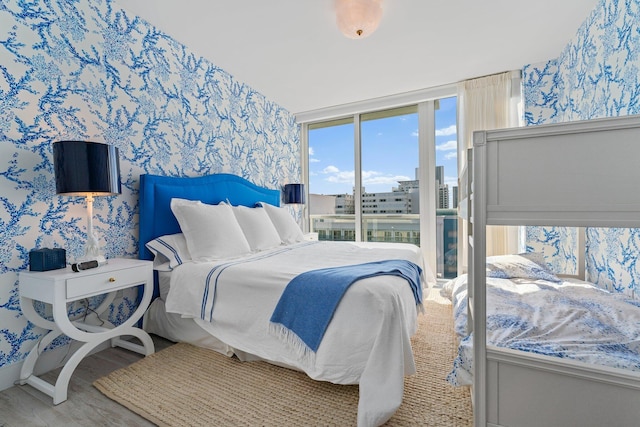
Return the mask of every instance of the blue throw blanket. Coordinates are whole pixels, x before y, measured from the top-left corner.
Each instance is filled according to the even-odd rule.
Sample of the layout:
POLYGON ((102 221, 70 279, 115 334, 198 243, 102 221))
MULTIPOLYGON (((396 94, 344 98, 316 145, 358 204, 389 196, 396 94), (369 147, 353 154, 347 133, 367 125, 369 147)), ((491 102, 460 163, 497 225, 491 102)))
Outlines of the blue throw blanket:
POLYGON ((289 331, 296 335, 304 344, 309 349, 316 352, 327 328, 341 299, 351 284, 359 280, 380 275, 393 275, 405 278, 411 288, 417 305, 422 305, 421 268, 414 263, 404 260, 386 260, 375 262, 314 270, 303 273, 293 278, 286 287, 271 317, 272 329, 292 340, 289 331))

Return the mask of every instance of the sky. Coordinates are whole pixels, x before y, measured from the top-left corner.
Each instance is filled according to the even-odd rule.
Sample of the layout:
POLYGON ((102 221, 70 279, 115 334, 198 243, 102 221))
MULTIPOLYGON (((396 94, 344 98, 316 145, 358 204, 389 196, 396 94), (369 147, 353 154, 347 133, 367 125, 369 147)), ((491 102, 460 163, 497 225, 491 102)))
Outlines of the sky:
MULTIPOLYGON (((366 192, 388 192, 398 185, 398 181, 415 179, 418 162, 418 113, 412 113, 407 115, 363 121, 361 125, 363 182, 366 192)), ((353 124, 349 124, 310 130, 309 135, 309 192, 313 194, 351 194, 354 186, 354 135, 353 124)), ((436 113, 436 166, 444 166, 445 182, 450 188, 457 185, 456 97, 440 100, 440 106, 436 113)))

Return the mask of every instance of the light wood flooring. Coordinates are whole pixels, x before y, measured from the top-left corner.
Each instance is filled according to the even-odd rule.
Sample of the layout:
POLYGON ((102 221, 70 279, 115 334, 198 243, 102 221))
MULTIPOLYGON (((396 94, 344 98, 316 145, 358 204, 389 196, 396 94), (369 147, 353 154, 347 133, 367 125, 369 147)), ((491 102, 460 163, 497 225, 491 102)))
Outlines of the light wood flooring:
MULTIPOLYGON (((78 365, 71 378, 68 391, 68 400, 56 406, 52 405, 52 398, 28 385, 12 387, 0 392, 0 427, 62 426, 66 427, 103 426, 153 426, 153 424, 103 395, 92 385, 93 381, 115 370, 133 363, 144 357, 140 354, 120 348, 109 348, 86 358, 78 365)), ((164 349, 174 343, 151 334, 157 351, 164 349)), ((59 368, 42 376, 44 380, 54 383, 60 370, 59 368)))

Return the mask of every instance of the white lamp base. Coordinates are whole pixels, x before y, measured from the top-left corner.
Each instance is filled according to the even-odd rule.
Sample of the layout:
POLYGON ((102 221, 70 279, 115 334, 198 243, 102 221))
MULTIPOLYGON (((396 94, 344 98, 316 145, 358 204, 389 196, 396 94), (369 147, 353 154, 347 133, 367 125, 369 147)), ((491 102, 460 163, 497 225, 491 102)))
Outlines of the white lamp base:
POLYGON ((93 195, 89 194, 86 196, 87 208, 87 241, 85 245, 84 253, 82 261, 88 261, 97 260, 99 265, 103 265, 107 263, 106 257, 103 254, 99 246, 98 241, 93 232, 92 215, 93 217, 93 195))

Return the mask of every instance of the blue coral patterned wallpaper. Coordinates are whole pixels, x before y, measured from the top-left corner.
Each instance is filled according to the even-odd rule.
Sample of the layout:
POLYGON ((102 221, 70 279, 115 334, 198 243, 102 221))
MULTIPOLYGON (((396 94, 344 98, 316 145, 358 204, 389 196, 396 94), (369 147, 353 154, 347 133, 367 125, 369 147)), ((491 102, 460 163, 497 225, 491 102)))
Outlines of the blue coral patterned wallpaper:
MULTIPOLYGON (((541 64, 525 66, 523 71, 525 114, 526 125, 532 125, 636 114, 640 113, 640 0, 601 0, 557 59, 541 64)), ((586 255, 587 278, 611 290, 633 294, 640 283, 640 266, 637 261, 640 254, 640 230, 587 228, 586 255)), ((527 232, 527 245, 530 249, 545 250, 545 255, 559 255, 555 262, 558 271, 575 266, 575 253, 576 231, 559 228, 532 227, 527 232)))
MULTIPOLYGON (((0 367, 20 362, 43 333, 26 321, 19 308, 17 273, 28 268, 28 251, 33 248, 53 245, 67 249, 68 262, 80 255, 86 234, 85 199, 56 196, 52 168, 52 142, 64 139, 90 140, 112 144, 119 147, 123 193, 117 196, 97 198, 94 207, 94 228, 108 257, 137 257, 138 183, 140 173, 192 176, 221 172, 237 174, 263 186, 274 188, 300 179, 299 135, 294 116, 215 65, 196 55, 166 34, 124 10, 112 0, 0 0, 0 367)), ((111 307, 110 320, 116 323, 132 308, 133 296, 126 296, 120 303, 111 307)))

